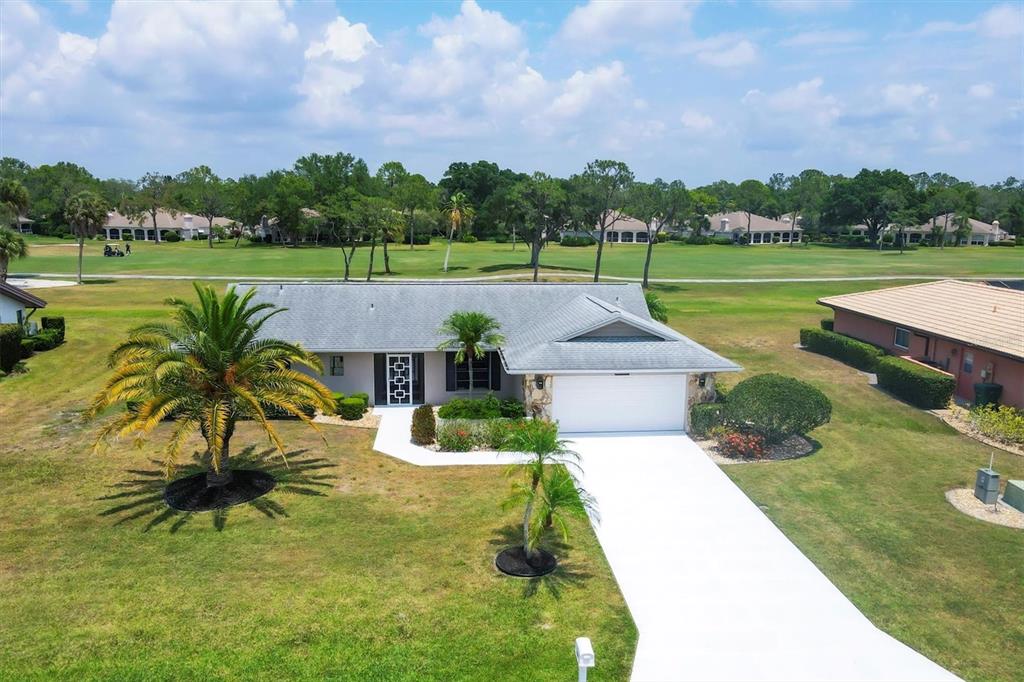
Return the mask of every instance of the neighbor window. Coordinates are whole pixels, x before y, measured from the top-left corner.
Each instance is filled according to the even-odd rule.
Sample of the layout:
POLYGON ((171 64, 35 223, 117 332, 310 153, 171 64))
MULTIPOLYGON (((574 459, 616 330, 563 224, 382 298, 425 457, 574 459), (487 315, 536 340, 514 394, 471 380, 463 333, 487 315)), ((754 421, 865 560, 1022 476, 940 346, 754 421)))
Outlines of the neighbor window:
POLYGON ((897 327, 895 331, 894 344, 897 348, 909 349, 910 345, 910 331, 902 328, 897 327))
POLYGON ((344 376, 344 355, 331 355, 330 372, 331 376, 344 376))
POLYGON ((629 232, 624 232, 620 234, 620 242, 625 243, 633 243, 633 233, 629 232))
POLYGON ((618 232, 614 231, 609 231, 606 236, 606 242, 618 242, 618 232))
POLYGON ((636 242, 643 243, 648 243, 648 234, 644 232, 637 232, 635 236, 636 238, 636 242))
POLYGON ((963 360, 963 372, 969 374, 973 373, 973 367, 974 357, 973 352, 968 351, 964 353, 963 360))

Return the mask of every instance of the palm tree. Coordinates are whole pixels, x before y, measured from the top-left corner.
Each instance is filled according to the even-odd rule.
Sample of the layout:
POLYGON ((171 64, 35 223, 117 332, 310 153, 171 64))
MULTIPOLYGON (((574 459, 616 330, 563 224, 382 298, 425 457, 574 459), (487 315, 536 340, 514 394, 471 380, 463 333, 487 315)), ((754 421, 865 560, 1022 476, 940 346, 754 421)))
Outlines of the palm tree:
POLYGON ((967 239, 969 244, 972 228, 970 221, 970 216, 964 212, 957 212, 954 218, 954 226, 956 229, 957 244, 958 246, 963 239, 967 239))
POLYGON ((26 257, 28 256, 28 247, 23 237, 19 234, 7 228, 0 227, 0 283, 6 282, 10 260, 26 257))
POLYGON ((443 271, 447 273, 451 248, 453 239, 456 233, 462 229, 473 217, 475 213, 466 196, 463 192, 458 192, 451 196, 444 210, 444 212, 448 219, 450 227, 445 258, 444 262, 443 271))
POLYGON ((448 337, 437 346, 439 351, 455 350, 455 363, 460 364, 467 361, 469 373, 469 391, 472 395, 474 386, 473 373, 473 360, 485 358, 485 347, 494 348, 504 343, 504 337, 498 332, 500 325, 495 319, 481 312, 467 311, 455 311, 444 321, 439 330, 440 334, 448 337))
POLYGON ((538 557, 537 547, 545 531, 557 522, 565 534, 564 517, 577 515, 582 511, 583 515, 593 508, 593 500, 581 488, 577 487, 567 468, 579 469, 579 455, 568 447, 568 441, 559 438, 557 424, 541 420, 531 420, 513 428, 505 445, 506 450, 531 456, 527 461, 509 467, 507 475, 524 473, 527 480, 514 486, 506 506, 525 504, 522 526, 522 549, 528 563, 534 563, 538 557))
POLYGON ((30 200, 29 194, 25 187, 17 180, 9 179, 0 182, 0 208, 2 211, 1 215, 5 218, 9 218, 12 222, 17 221, 20 215, 27 211, 30 200))
POLYGON ((85 189, 69 199, 65 214, 78 238, 78 283, 82 284, 82 273, 84 246, 85 239, 98 231, 108 218, 108 209, 103 199, 94 192, 85 189))
POLYGON ((293 368, 300 365, 322 373, 319 357, 286 341, 258 337, 265 321, 284 310, 269 303, 250 305, 254 290, 239 295, 233 286, 220 298, 211 287, 195 284, 199 304, 172 297, 165 302, 175 307, 172 323, 149 323, 132 329, 127 340, 115 348, 108 359, 114 373, 94 399, 88 413, 93 417, 120 403, 128 407, 107 421, 99 432, 94 448, 98 449, 112 438, 133 435, 141 441, 165 418, 175 422, 164 454, 168 477, 173 472, 179 452, 197 431, 205 441, 206 486, 216 488, 231 482, 230 443, 239 419, 249 419, 257 423, 283 457, 284 443, 267 417, 268 407, 286 412, 316 429, 307 410, 333 411, 334 402, 331 392, 315 378, 293 368))
POLYGON ((668 310, 665 304, 655 292, 649 290, 644 292, 645 301, 647 305, 649 313, 654 320, 664 323, 668 323, 668 310))

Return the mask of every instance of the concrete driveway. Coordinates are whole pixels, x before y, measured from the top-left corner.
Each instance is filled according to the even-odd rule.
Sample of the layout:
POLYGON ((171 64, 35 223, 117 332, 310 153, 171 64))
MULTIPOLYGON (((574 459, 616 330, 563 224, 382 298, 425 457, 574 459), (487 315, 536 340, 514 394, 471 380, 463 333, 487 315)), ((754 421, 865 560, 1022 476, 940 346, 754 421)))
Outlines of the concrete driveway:
POLYGON ((598 499, 600 518, 597 533, 640 632, 632 679, 647 682, 662 680, 947 680, 958 678, 872 625, 687 436, 680 434, 593 435, 570 437, 582 456, 583 486, 598 499))

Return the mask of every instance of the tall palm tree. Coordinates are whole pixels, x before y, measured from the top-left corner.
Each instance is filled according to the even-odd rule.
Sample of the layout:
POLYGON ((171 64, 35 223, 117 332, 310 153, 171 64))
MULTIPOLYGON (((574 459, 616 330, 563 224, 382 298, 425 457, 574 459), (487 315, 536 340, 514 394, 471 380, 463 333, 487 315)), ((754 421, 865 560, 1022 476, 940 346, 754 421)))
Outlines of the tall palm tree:
POLYGON ((292 343, 258 336, 267 319, 285 310, 268 303, 250 304, 254 290, 239 295, 233 286, 220 298, 211 287, 195 284, 199 304, 173 298, 166 301, 175 308, 172 322, 140 325, 110 355, 109 362, 115 373, 94 398, 89 413, 94 417, 117 403, 129 407, 108 420, 98 433, 95 445, 97 449, 112 438, 135 435, 138 441, 149 435, 164 418, 175 422, 164 454, 168 476, 173 471, 178 455, 190 436, 198 432, 206 442, 207 487, 222 487, 231 481, 230 444, 238 419, 250 419, 258 424, 283 457, 285 449, 277 430, 268 420, 266 410, 272 407, 290 414, 316 429, 307 410, 333 411, 334 401, 330 390, 313 377, 293 368, 298 365, 323 372, 317 356, 292 343))
POLYGON ((644 294, 649 313, 654 320, 664 323, 668 323, 668 309, 665 304, 655 292, 648 290, 644 294))
POLYGON ((495 319, 481 312, 469 311, 455 311, 441 325, 439 333, 448 337, 437 346, 439 351, 455 351, 455 361, 457 365, 467 361, 469 373, 469 391, 472 395, 474 386, 473 373, 473 360, 485 358, 486 347, 494 348, 504 343, 504 336, 499 333, 500 325, 495 319))
POLYGON ((17 221, 20 215, 27 211, 30 199, 28 191, 19 181, 11 179, 0 181, 0 216, 11 221, 17 221))
POLYGON ((78 272, 77 279, 78 283, 82 284, 82 277, 84 246, 85 239, 94 234, 104 225, 108 217, 108 209, 103 199, 94 192, 87 190, 78 193, 69 200, 65 210, 65 214, 78 238, 78 272))
POLYGON ((0 283, 6 282, 10 260, 26 257, 28 256, 28 247, 23 237, 19 234, 7 228, 0 227, 0 283))
POLYGON ((461 230, 474 216, 475 212, 464 192, 458 192, 451 196, 444 210, 446 216, 449 222, 449 232, 443 270, 447 272, 452 244, 455 234, 461 230))

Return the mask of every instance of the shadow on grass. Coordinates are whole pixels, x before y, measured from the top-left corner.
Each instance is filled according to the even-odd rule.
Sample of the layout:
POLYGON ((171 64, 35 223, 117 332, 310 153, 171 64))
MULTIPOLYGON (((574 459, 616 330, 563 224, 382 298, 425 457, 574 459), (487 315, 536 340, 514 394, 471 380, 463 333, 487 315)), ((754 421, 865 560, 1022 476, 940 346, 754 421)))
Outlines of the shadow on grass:
MULTIPOLYGON (((532 271, 532 266, 528 263, 515 263, 513 264, 508 263, 504 264, 495 264, 478 267, 479 271, 490 273, 511 270, 528 270, 532 271)), ((591 272, 590 268, 551 265, 546 264, 542 261, 540 267, 540 271, 556 271, 579 272, 591 272)))
MULTIPOLYGON (((543 543, 543 548, 554 554, 558 560, 557 568, 547 575, 535 578, 522 578, 507 576, 494 569, 502 579, 521 581, 523 585, 523 597, 531 597, 543 588, 556 599, 560 599, 563 590, 569 586, 584 585, 593 575, 572 561, 572 546, 564 542, 558 534, 552 530, 543 543)), ((522 528, 517 524, 509 524, 495 531, 489 543, 494 555, 508 547, 522 544, 522 528)))
POLYGON ((88 278, 84 278, 82 284, 83 285, 96 285, 113 284, 123 280, 111 279, 88 278))
MULTIPOLYGON (((325 472, 336 465, 325 458, 306 456, 307 450, 299 450, 287 453, 287 464, 274 449, 257 450, 252 445, 232 457, 233 469, 259 469, 272 475, 277 483, 272 492, 244 504, 208 512, 186 512, 173 509, 165 503, 164 492, 168 481, 164 476, 164 465, 160 460, 149 460, 153 468, 125 470, 133 477, 110 486, 116 491, 96 499, 113 505, 100 512, 99 516, 116 518, 115 525, 133 522, 144 523, 143 533, 168 523, 169 532, 176 532, 197 517, 208 515, 214 528, 219 531, 223 530, 232 511, 250 506, 269 518, 287 517, 288 513, 280 499, 281 495, 325 496, 333 484, 334 474, 325 472)), ((189 476, 206 470, 202 454, 196 453, 189 464, 179 467, 176 478, 189 476)))

